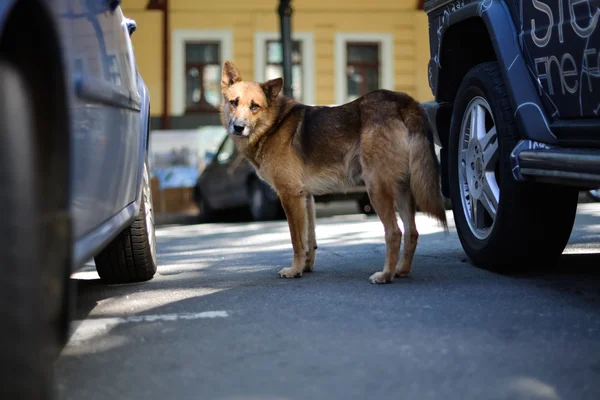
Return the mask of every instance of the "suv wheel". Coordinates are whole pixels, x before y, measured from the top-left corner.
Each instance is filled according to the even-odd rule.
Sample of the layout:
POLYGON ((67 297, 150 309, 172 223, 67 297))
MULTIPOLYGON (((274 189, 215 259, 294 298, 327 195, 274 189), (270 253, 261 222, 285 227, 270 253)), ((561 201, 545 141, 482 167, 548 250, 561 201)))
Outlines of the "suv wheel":
POLYGON ((452 117, 449 142, 449 171, 450 193, 457 231, 464 250, 477 266, 486 268, 507 269, 528 263, 552 262, 561 254, 569 239, 577 208, 577 190, 532 182, 517 182, 513 177, 510 165, 510 153, 520 139, 514 118, 514 112, 508 98, 506 89, 496 62, 488 62, 473 67, 464 78, 458 91, 452 117))
POLYGON ((95 258, 96 268, 101 279, 109 283, 123 283, 147 281, 153 277, 157 269, 155 231, 155 226, 149 175, 147 163, 145 163, 142 190, 142 198, 139 211, 131 225, 124 230, 95 258))

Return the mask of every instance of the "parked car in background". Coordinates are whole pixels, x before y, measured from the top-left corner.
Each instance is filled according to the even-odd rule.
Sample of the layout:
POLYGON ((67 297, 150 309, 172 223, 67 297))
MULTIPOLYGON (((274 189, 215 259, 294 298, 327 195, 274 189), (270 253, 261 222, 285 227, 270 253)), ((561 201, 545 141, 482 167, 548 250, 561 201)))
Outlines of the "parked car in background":
POLYGON ((600 189, 593 189, 586 192, 590 200, 595 201, 600 201, 600 189))
POLYGON ((476 265, 488 268, 507 269, 519 265, 552 263, 562 253, 569 239, 575 218, 579 190, 598 189, 600 181, 600 78, 598 58, 600 38, 598 1, 575 2, 498 0, 425 0, 425 9, 429 19, 431 56, 428 77, 435 100, 426 104, 434 128, 436 144, 441 147, 442 185, 444 194, 451 198, 456 227, 463 248, 476 265))
MULTIPOLYGON (((194 199, 198 207, 201 220, 206 222, 215 220, 218 214, 228 210, 239 209, 248 209, 253 219, 257 221, 263 221, 286 217, 277 194, 270 186, 258 177, 254 168, 237 150, 231 137, 225 133, 223 140, 215 155, 210 157, 206 167, 198 177, 194 192, 194 199)), ((373 213, 365 186, 358 186, 345 193, 336 193, 328 195, 315 196, 315 202, 325 202, 341 200, 351 200, 356 201, 361 211, 367 214, 373 213)))
POLYGON ((138 71, 130 36, 136 24, 123 16, 118 1, 50 1, 9 0, 0 2, 0 186, 0 210, 3 214, 0 224, 0 361, 0 399, 49 399, 53 392, 51 363, 67 340, 73 300, 69 277, 93 257, 102 281, 113 283, 137 282, 151 279, 157 270, 153 211, 146 156, 149 125, 149 93, 138 71))

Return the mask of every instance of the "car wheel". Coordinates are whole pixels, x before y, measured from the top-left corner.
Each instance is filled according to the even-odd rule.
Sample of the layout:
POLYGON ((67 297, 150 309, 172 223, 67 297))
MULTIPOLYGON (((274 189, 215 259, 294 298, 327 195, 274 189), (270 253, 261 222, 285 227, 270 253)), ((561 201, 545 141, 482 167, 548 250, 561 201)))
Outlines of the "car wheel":
POLYGON ((552 262, 561 254, 569 239, 576 213, 578 193, 575 189, 531 182, 517 182, 513 177, 510 165, 510 153, 520 138, 514 119, 514 114, 497 62, 490 62, 474 66, 464 78, 458 91, 452 117, 449 144, 449 172, 450 192, 456 228, 463 248, 471 260, 480 267, 501 270, 534 263, 552 262))
POLYGON ((358 206, 361 213, 363 213, 367 215, 375 215, 376 213, 373 207, 370 202, 369 198, 365 197, 357 201, 358 206))
POLYGON ((153 277, 157 270, 155 228, 153 208, 148 167, 145 162, 142 189, 142 197, 139 210, 132 224, 123 230, 95 259, 97 272, 102 280, 108 283, 123 283, 147 281, 153 277))
POLYGON ((7 62, 0 60, 0 180, 2 187, 0 194, 0 209, 3 213, 0 226, 0 319, 2 326, 0 330, 0 399, 53 399, 52 370, 53 352, 48 350, 61 344, 52 342, 57 338, 50 330, 44 311, 48 301, 55 301, 44 296, 44 272, 51 270, 43 256, 43 242, 44 222, 41 213, 38 176, 34 162, 35 156, 35 132, 31 112, 34 108, 33 101, 26 89, 26 84, 21 73, 7 62))
POLYGON ((198 221, 201 223, 205 223, 214 222, 216 219, 216 213, 210 206, 207 200, 199 193, 197 196, 196 202, 198 209, 198 221))
POLYGON ((278 217, 279 213, 280 204, 269 199, 267 192, 267 188, 257 179, 253 179, 250 184, 249 191, 249 207, 252 218, 256 221, 264 221, 276 219, 278 217))

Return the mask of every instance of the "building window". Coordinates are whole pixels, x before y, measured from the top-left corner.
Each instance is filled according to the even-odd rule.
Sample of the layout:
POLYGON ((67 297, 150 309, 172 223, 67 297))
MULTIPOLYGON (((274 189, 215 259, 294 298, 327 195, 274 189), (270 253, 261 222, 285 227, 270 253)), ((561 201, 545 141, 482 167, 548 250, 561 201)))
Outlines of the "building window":
MULTIPOLYGON (((266 60, 265 61, 265 81, 268 80, 283 77, 283 54, 281 42, 278 40, 267 40, 265 43, 266 60)), ((303 100, 303 85, 302 48, 302 43, 297 40, 292 42, 292 84, 293 96, 297 101, 302 102, 303 100)))
POLYGON ((221 61, 219 56, 220 52, 220 43, 216 42, 185 42, 185 65, 186 87, 186 101, 185 108, 186 112, 217 112, 221 99, 221 61))
POLYGON ((233 57, 233 33, 229 30, 200 30, 174 29, 172 33, 172 48, 170 73, 171 77, 171 91, 168 99, 172 116, 182 116, 188 113, 201 112, 216 113, 220 107, 221 97, 221 72, 222 64, 227 60, 235 61, 233 57), (195 64, 190 66, 188 71, 188 64, 195 64))
POLYGON ((378 43, 356 43, 348 42, 346 45, 346 76, 347 80, 346 95, 346 102, 354 100, 363 95, 369 92, 380 88, 380 47, 378 43))
MULTIPOLYGON (((292 83, 293 95, 296 100, 305 104, 314 104, 315 100, 315 93, 314 80, 315 76, 314 49, 314 36, 312 32, 293 32, 292 37, 292 83)), ((254 80, 258 82, 262 82, 279 77, 283 77, 283 55, 279 32, 255 32, 254 41, 254 80)))
POLYGON ((373 90, 380 89, 394 90, 394 52, 393 35, 388 33, 374 33, 362 32, 358 33, 336 32, 335 37, 334 55, 335 75, 334 95, 336 104, 342 104, 357 98, 373 90))

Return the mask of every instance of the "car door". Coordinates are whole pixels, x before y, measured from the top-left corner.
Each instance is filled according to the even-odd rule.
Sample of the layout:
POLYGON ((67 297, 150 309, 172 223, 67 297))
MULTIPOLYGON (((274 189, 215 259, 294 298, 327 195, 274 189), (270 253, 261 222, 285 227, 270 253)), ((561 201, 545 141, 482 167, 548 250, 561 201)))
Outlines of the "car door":
POLYGON ((555 119, 586 118, 597 118, 600 112, 600 29, 597 29, 600 16, 600 0, 524 0, 519 2, 521 25, 523 29, 521 37, 524 55, 539 84, 539 93, 548 114, 555 119))
POLYGON ((72 125, 71 156, 72 167, 71 188, 71 208, 75 238, 80 238, 117 214, 136 199, 140 154, 140 99, 137 89, 137 74, 132 46, 126 22, 117 0, 64 0, 53 3, 61 8, 58 13, 66 51, 65 58, 70 74, 70 83, 72 88, 70 109, 72 125))
POLYGON ((205 173, 210 176, 207 180, 207 193, 204 194, 208 197, 210 205, 215 208, 225 208, 236 207, 245 201, 243 197, 245 188, 244 182, 247 176, 242 169, 245 162, 237 150, 233 141, 228 134, 205 173))

